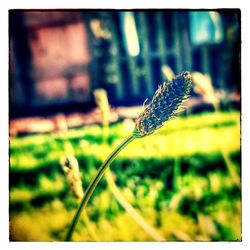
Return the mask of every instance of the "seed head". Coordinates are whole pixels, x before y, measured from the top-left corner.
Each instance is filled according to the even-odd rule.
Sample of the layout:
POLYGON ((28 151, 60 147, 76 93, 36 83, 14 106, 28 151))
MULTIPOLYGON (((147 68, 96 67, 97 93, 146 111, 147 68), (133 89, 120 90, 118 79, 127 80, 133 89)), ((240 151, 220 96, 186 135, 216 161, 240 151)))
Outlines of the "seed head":
POLYGON ((181 105, 188 97, 191 87, 192 79, 191 81, 191 76, 189 72, 185 71, 176 76, 171 82, 161 84, 155 93, 150 104, 143 110, 136 120, 135 124, 134 135, 137 137, 143 137, 152 134, 155 130, 159 128, 163 125, 165 121, 169 120, 176 112, 181 105))
POLYGON ((77 159, 72 155, 67 155, 69 156, 62 156, 60 160, 60 163, 63 170, 66 175, 68 181, 70 185, 71 190, 74 196, 74 197, 78 199, 83 197, 84 193, 83 191, 81 178, 81 174, 79 170, 79 167, 77 159))

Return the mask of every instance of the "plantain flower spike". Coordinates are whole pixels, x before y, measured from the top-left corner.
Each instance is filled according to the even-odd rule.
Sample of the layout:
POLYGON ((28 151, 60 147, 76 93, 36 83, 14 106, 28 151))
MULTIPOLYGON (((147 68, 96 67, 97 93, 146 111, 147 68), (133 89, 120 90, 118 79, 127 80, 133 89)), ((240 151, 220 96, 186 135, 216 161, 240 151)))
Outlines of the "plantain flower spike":
POLYGON ((67 155, 69 156, 62 156, 60 160, 60 162, 62 169, 64 172, 70 185, 71 190, 75 198, 79 199, 83 197, 84 193, 83 191, 81 178, 81 174, 79 170, 79 167, 77 159, 72 155, 67 155))
POLYGON ((192 84, 191 75, 189 72, 185 71, 173 78, 171 82, 161 84, 155 93, 150 104, 146 107, 138 117, 135 123, 134 136, 138 138, 146 136, 151 134, 157 129, 163 126, 164 122, 170 119, 178 110, 186 99, 188 98, 192 84))

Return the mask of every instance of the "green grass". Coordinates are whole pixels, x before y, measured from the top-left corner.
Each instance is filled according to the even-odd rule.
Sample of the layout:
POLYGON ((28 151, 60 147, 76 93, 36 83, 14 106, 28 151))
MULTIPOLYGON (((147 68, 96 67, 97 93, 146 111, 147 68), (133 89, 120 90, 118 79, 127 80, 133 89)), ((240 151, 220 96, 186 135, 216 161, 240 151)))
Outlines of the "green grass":
MULTIPOLYGON (((153 226, 169 241, 181 240, 241 240, 241 191, 239 186, 235 185, 229 172, 221 152, 222 147, 228 154, 237 173, 240 177, 240 112, 221 112, 219 113, 207 113, 174 119, 170 121, 153 135, 133 141, 110 166, 115 177, 116 183, 127 200, 153 226)), ((78 203, 73 197, 70 191, 69 186, 59 164, 59 158, 69 152, 73 152, 78 160, 82 175, 83 188, 85 189, 96 172, 101 163, 117 144, 132 132, 133 128, 129 122, 111 125, 108 143, 102 143, 102 131, 100 125, 94 125, 68 131, 64 133, 44 134, 12 138, 10 140, 10 236, 12 240, 34 241, 62 241, 78 203)), ((87 241, 148 241, 152 240, 133 220, 116 201, 107 187, 105 180, 101 180, 87 209, 88 217, 82 218, 73 239, 87 241)))
MULTIPOLYGON (((206 178, 198 178, 192 175, 187 183, 184 179, 182 180, 186 189, 173 194, 171 198, 166 199, 167 193, 163 188, 159 181, 146 180, 147 185, 139 185, 134 192, 127 188, 121 189, 127 200, 141 213, 143 217, 163 235, 168 241, 197 240, 241 240, 240 214, 241 206, 239 195, 227 194, 223 194, 224 197, 217 197, 217 192, 215 193, 208 189, 208 183, 206 178), (205 194, 201 191, 206 189, 205 194)), ((81 221, 73 239, 76 241, 94 241, 96 235, 99 240, 106 241, 153 241, 117 203, 108 190, 104 190, 100 195, 94 197, 93 201, 87 210, 89 218, 88 222, 84 216, 81 221), (90 226, 94 231, 94 235, 89 228, 90 226)), ((73 215, 74 210, 65 206, 66 201, 62 201, 58 199, 54 200, 40 207, 34 208, 30 208, 28 213, 24 210, 17 213, 11 212, 11 230, 13 240, 43 241, 54 240, 63 240, 66 232, 66 227, 73 215)), ((226 188, 224 186, 220 191, 224 192, 226 188)))

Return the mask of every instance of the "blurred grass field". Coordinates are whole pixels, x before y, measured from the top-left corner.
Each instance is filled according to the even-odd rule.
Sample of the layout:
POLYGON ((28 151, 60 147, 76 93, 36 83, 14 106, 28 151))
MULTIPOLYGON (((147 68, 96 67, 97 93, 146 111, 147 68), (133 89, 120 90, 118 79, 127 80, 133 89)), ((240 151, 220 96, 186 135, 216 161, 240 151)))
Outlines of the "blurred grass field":
MULTIPOLYGON (((110 166, 116 183, 126 199, 145 219, 152 226, 168 241, 241 241, 241 185, 234 180, 240 179, 241 172, 240 131, 240 113, 236 111, 228 112, 204 113, 177 118, 170 121, 153 135, 133 141, 110 166), (229 160, 224 160, 226 154, 229 160)), ((116 146, 133 131, 133 123, 130 119, 110 126, 108 141, 102 142, 102 126, 96 125, 50 134, 41 134, 10 138, 10 241, 63 241, 78 203, 71 193, 69 186, 59 164, 60 157, 68 153, 73 153, 78 160, 82 176, 82 183, 85 190, 101 163, 116 146)), ((124 210, 116 200, 108 188, 104 178, 98 186, 87 208, 88 217, 83 215, 72 238, 76 241, 152 241, 152 239, 124 210)))

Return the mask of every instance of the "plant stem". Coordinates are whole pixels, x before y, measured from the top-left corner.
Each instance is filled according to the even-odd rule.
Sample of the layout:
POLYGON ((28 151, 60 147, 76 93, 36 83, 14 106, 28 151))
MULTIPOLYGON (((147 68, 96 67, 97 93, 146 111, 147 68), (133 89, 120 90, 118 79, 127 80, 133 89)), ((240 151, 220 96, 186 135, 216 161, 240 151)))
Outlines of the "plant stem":
POLYGON ((113 179, 112 175, 110 171, 107 171, 105 175, 108 185, 111 191, 119 203, 129 214, 138 224, 142 228, 156 241, 165 241, 165 238, 158 233, 151 225, 147 223, 144 219, 130 204, 124 197, 121 192, 116 185, 113 179))
MULTIPOLYGON (((233 162, 230 157, 229 153, 228 153, 223 145, 221 140, 219 140, 219 145, 222 156, 226 165, 228 171, 231 176, 232 179, 235 184, 239 187, 240 187, 241 183, 240 177, 237 172, 235 168, 235 166, 233 162)), ((218 104, 214 103, 213 102, 214 112, 214 113, 218 113, 219 112, 219 108, 218 104)))
POLYGON ((97 185, 103 176, 105 172, 108 168, 109 166, 116 157, 119 152, 137 137, 132 134, 115 149, 103 163, 95 176, 92 180, 88 187, 75 215, 67 234, 65 241, 70 241, 76 225, 80 217, 82 211, 86 206, 94 191, 97 185))

